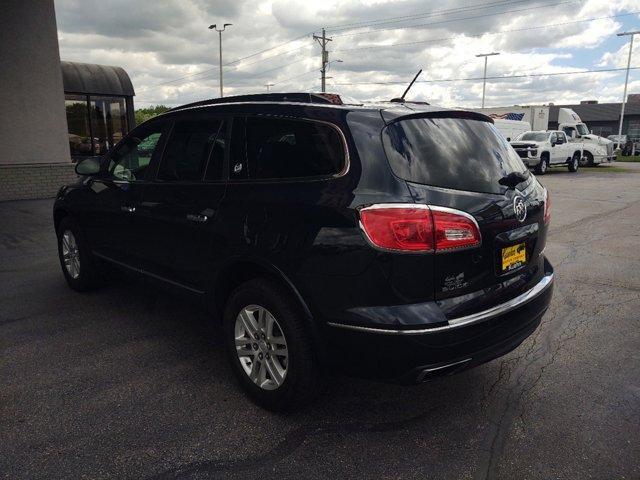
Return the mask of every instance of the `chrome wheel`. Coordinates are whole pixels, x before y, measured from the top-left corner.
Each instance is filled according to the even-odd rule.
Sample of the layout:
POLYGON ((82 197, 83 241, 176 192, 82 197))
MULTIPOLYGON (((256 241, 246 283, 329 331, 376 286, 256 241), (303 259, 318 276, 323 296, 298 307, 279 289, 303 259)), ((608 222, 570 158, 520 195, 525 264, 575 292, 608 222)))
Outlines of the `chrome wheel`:
POLYGON ((235 319, 235 341, 236 351, 241 365, 245 373, 256 385, 265 390, 274 390, 280 387, 285 380, 289 363, 287 343, 283 331, 275 318, 266 308, 256 305, 250 305, 243 308, 235 319))
POLYGON ((80 274, 80 260, 79 251, 75 237, 70 230, 65 230, 62 236, 62 254, 65 268, 67 272, 73 279, 77 279, 80 274))

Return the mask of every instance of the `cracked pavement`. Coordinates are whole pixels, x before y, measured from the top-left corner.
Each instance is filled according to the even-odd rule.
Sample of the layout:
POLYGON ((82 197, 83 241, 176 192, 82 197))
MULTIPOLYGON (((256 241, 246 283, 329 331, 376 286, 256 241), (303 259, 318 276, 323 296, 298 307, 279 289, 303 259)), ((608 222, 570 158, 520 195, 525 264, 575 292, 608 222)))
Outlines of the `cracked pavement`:
POLYGON ((51 200, 0 203, 0 402, 0 475, 4 478, 272 478, 302 478, 603 479, 640 478, 640 164, 623 164, 628 173, 607 173, 606 166, 570 174, 563 169, 539 178, 552 194, 552 225, 546 252, 557 272, 554 300, 539 329, 514 352, 480 367, 419 386, 394 386, 341 377, 333 378, 324 396, 305 410, 287 416, 268 413, 252 405, 237 388, 223 356, 219 333, 210 327, 207 315, 196 307, 137 282, 125 279, 91 294, 80 295, 68 289, 59 270, 50 216, 51 200))

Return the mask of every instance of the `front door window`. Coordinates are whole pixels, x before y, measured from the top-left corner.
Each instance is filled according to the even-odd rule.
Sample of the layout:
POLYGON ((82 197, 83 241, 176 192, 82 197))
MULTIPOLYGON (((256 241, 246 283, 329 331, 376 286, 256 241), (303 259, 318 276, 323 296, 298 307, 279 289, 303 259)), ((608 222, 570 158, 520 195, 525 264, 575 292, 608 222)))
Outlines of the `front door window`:
POLYGON ((143 180, 153 155, 156 150, 162 135, 163 125, 157 124, 153 126, 146 126, 133 132, 117 150, 110 156, 109 171, 116 180, 128 181, 143 180))

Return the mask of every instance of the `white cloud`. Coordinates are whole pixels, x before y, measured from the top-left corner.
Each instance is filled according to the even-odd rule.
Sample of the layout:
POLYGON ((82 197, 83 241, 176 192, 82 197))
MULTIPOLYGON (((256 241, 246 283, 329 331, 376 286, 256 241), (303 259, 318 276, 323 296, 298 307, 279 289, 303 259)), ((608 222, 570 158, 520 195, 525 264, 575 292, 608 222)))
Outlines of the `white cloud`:
MULTIPOLYGON (((626 66, 627 47, 595 55, 594 49, 603 45, 622 26, 619 17, 576 24, 576 20, 622 14, 640 9, 639 0, 590 0, 550 6, 548 0, 526 0, 490 7, 497 0, 401 0, 385 2, 377 0, 327 0, 319 3, 300 0, 184 0, 142 1, 56 0, 61 57, 66 60, 119 65, 128 70, 137 93, 136 102, 176 104, 217 96, 218 35, 207 28, 210 23, 234 23, 223 35, 224 63, 274 47, 301 36, 298 40, 225 67, 225 94, 262 93, 266 83, 275 83, 274 91, 319 90, 319 48, 308 33, 325 25, 358 24, 327 30, 334 39, 329 45, 331 59, 343 59, 344 63, 331 64, 329 89, 361 99, 387 99, 400 94, 419 67, 424 69, 422 80, 481 77, 483 61, 474 54, 498 50, 502 55, 490 58, 488 76, 576 71, 571 65, 577 57, 594 56, 588 69, 626 66), (364 28, 353 29, 362 23, 384 19, 371 33, 364 28), (366 84, 344 85, 365 82, 403 82, 395 85, 366 84), (388 23, 390 18, 405 16, 402 22, 388 23)), ((589 98, 616 101, 621 94, 623 74, 590 74, 494 80, 487 82, 487 105, 544 102, 564 103, 589 98)), ((410 96, 449 106, 475 106, 480 102, 481 80, 472 81, 417 83, 410 96)), ((640 66, 640 44, 632 62, 640 66)), ((637 81, 631 83, 630 91, 638 90, 637 81)))

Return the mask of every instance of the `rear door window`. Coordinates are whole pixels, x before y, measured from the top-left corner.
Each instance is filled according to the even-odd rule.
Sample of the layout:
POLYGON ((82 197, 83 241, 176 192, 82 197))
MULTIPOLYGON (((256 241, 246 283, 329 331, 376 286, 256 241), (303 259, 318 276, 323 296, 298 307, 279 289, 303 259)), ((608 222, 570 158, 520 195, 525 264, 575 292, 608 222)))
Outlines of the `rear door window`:
POLYGON ((419 118, 396 121, 383 130, 383 144, 392 170, 398 177, 412 182, 446 188, 476 192, 495 193, 503 193, 506 187, 500 185, 499 180, 509 174, 517 171, 526 174, 526 167, 513 149, 492 123, 479 120, 455 118, 419 118))
MULTIPOLYGON (((345 155, 340 134, 331 126, 321 123, 311 121, 275 118, 249 117, 246 121, 246 160, 248 172, 231 172, 246 175, 250 179, 288 179, 322 177, 329 177, 340 173, 344 165, 345 155)), ((244 164, 235 168, 245 168, 244 164)))
POLYGON ((176 122, 167 143, 157 176, 158 180, 169 181, 202 181, 211 155, 210 172, 207 168, 207 177, 211 180, 220 180, 222 176, 222 167, 224 155, 224 144, 217 144, 216 141, 222 125, 222 120, 180 121, 176 122))

